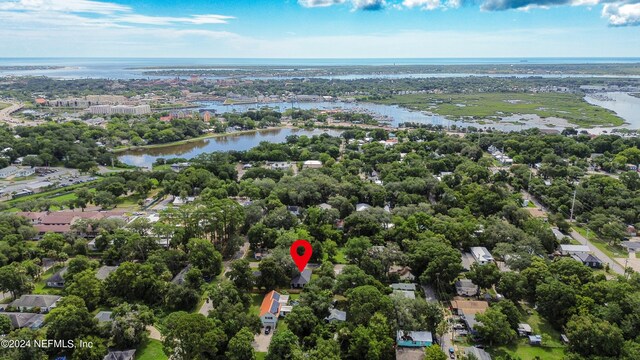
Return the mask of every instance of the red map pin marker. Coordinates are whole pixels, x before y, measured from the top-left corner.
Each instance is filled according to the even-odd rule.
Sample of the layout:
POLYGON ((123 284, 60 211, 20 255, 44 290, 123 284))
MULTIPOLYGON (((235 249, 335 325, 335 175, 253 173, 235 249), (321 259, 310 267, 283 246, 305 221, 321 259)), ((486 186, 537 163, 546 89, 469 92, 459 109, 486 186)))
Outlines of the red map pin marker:
POLYGON ((312 253, 312 247, 310 243, 306 240, 299 239, 295 241, 290 248, 290 254, 293 260, 297 266, 300 272, 302 272, 308 263, 311 257, 312 253), (304 247, 304 253, 300 256, 297 251, 299 247, 304 247))

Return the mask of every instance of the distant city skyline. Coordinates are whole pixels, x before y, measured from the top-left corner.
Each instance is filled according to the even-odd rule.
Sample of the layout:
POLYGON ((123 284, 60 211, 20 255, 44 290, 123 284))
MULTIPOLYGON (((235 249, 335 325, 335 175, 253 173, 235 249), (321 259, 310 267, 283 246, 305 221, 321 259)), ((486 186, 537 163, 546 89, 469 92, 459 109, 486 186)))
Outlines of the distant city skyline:
POLYGON ((640 0, 361 0, 183 1, 119 0, 105 1, 83 0, 0 0, 0 57, 138 57, 201 58, 488 58, 515 57, 640 57, 640 0))

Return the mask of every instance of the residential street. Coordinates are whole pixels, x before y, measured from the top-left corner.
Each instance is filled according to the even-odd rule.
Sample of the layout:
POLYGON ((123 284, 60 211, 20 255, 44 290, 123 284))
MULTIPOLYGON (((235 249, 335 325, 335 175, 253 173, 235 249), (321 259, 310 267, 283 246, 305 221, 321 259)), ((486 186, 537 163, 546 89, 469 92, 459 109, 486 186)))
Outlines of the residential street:
MULTIPOLYGON (((618 263, 596 247, 586 238, 577 232, 572 229, 571 237, 583 245, 587 245, 593 253, 596 256, 602 260, 603 262, 608 263, 611 270, 618 274, 624 275, 624 268, 618 263)), ((524 190, 522 192, 525 198, 529 199, 539 208, 545 213, 548 213, 548 209, 545 208, 537 199, 524 190)))
POLYGON ((587 239, 583 236, 574 230, 573 229, 570 236, 579 242, 583 245, 587 245, 593 253, 593 254, 599 258, 604 262, 609 264, 610 269, 616 273, 624 276, 624 268, 596 247, 587 239))

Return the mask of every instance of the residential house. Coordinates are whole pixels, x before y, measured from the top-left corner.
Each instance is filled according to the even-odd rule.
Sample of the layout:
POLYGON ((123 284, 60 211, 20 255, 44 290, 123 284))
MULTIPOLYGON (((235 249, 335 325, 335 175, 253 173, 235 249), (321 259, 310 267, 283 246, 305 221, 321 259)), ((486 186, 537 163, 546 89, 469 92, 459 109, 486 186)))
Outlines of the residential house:
POLYGON ((301 214, 301 208, 298 206, 287 206, 287 210, 292 214, 296 216, 300 216, 301 214))
POLYGON ((190 165, 190 163, 186 162, 182 162, 180 163, 175 163, 170 165, 171 170, 178 172, 189 167, 190 165))
POLYGON ((410 281, 414 281, 416 277, 415 276, 411 271, 412 270, 410 267, 406 266, 400 266, 395 265, 391 266, 388 273, 390 277, 394 276, 398 276, 399 280, 410 281))
POLYGON ((529 338, 529 344, 532 345, 538 345, 538 346, 542 345, 542 339, 541 335, 530 335, 529 338))
POLYGON ((431 332, 427 331, 408 331, 398 330, 396 339, 398 347, 427 347, 433 345, 433 338, 431 332))
MULTIPOLYGON (((287 303, 282 304, 283 299, 285 297, 278 293, 274 290, 273 290, 266 294, 262 302, 260 309, 259 316, 263 327, 271 326, 270 327, 275 329, 279 315, 280 317, 281 306, 287 303)), ((288 302, 288 295, 286 298, 288 302)))
POLYGON ((317 169, 322 168, 322 162, 318 160, 308 160, 303 162, 303 169, 317 169))
POLYGON ((287 170, 291 168, 291 163, 287 162, 273 162, 270 164, 270 168, 273 170, 287 170))
POLYGON ((560 246, 560 250, 561 254, 566 256, 570 255, 581 254, 586 254, 590 252, 589 246, 585 245, 579 245, 561 244, 560 246))
POLYGON ((484 265, 494 261, 494 259, 489 251, 484 247, 471 247, 470 250, 477 264, 484 265))
POLYGON ((312 275, 312 271, 308 269, 305 269, 298 275, 292 279, 291 284, 291 288, 303 288, 311 279, 312 275))
POLYGON ((324 321, 330 322, 334 322, 339 321, 337 322, 342 322, 346 321, 347 315, 345 311, 342 311, 331 307, 329 316, 325 317, 324 321))
POLYGON ((64 267, 55 273, 50 277, 46 280, 46 285, 49 287, 59 288, 63 288, 65 285, 65 281, 64 276, 67 272, 68 271, 68 267, 64 267))
POLYGON ((602 268, 603 264, 603 263, 597 256, 587 253, 577 253, 570 256, 572 257, 572 258, 583 263, 585 265, 591 268, 602 268))
POLYGON ((453 313, 459 315, 464 322, 467 328, 472 334, 476 333, 475 326, 479 323, 476 319, 476 315, 483 313, 488 309, 489 305, 487 301, 454 300, 451 303, 451 308, 453 313))
POLYGON ((559 240, 559 241, 565 238, 565 236, 558 228, 554 227, 551 228, 551 229, 553 233, 557 240, 559 240))
POLYGON ((7 316, 10 320, 12 329, 17 329, 28 328, 34 330, 41 328, 44 322, 45 316, 42 314, 31 313, 11 312, 2 312, 0 315, 7 316))
POLYGON ((395 283, 390 285, 390 287, 394 290, 412 291, 416 291, 416 287, 417 288, 415 283, 395 283))
POLYGON ((96 274, 96 278, 100 280, 106 280, 107 277, 119 267, 117 266, 102 266, 97 270, 96 274))
POLYGON ((135 349, 131 349, 133 350, 117 351, 109 351, 109 353, 102 359, 105 360, 134 360, 136 351, 135 349))
POLYGON ((171 281, 173 284, 182 285, 184 284, 186 275, 191 268, 191 265, 188 265, 177 274, 171 281))
POLYGON ((97 313, 94 318, 98 320, 98 322, 103 323, 112 321, 112 312, 110 311, 101 311, 97 313))
POLYGON ((329 210, 333 208, 332 206, 326 203, 321 203, 323 204, 318 205, 318 207, 324 210, 329 210))
POLYGON ((456 281, 455 286, 457 295, 462 296, 466 296, 468 297, 477 295, 479 291, 479 287, 472 282, 471 280, 467 279, 459 279, 461 280, 456 281))
POLYGON ((20 169, 14 166, 10 166, 0 169, 0 178, 6 178, 15 175, 19 170, 20 169))
POLYGON ((525 323, 521 323, 519 324, 518 325, 518 334, 523 337, 526 336, 533 334, 533 331, 530 325, 525 323))
POLYGON ((51 309, 55 308, 57 303, 62 297, 55 295, 23 295, 18 299, 14 300, 9 306, 15 308, 22 312, 28 312, 36 308, 39 308, 41 313, 48 313, 51 309))
POLYGON ((372 206, 368 204, 364 203, 360 203, 356 204, 356 212, 359 212, 367 210, 371 208, 372 208, 372 206))
POLYGON ((415 299, 416 298, 415 293, 414 291, 398 290, 393 290, 392 294, 390 295, 394 296, 398 296, 402 298, 413 299, 415 299))

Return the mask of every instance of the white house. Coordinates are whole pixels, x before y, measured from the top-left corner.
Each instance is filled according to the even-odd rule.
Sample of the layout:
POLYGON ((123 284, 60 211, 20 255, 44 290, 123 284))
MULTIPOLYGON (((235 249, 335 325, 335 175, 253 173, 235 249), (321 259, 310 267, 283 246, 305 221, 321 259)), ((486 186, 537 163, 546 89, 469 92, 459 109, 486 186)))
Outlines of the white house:
POLYGON ((471 247, 471 252, 476 262, 481 265, 485 265, 489 263, 494 261, 494 259, 489 251, 484 247, 471 247))
POLYGON ((564 255, 571 255, 583 253, 589 253, 590 251, 589 247, 585 245, 579 245, 561 244, 560 247, 560 252, 564 255))
POLYGON ((303 162, 303 168, 307 168, 314 169, 322 168, 322 162, 318 160, 308 160, 303 162))
POLYGON ((14 166, 10 166, 0 169, 0 178, 6 178, 15 174, 19 171, 19 168, 18 168, 14 166))

